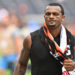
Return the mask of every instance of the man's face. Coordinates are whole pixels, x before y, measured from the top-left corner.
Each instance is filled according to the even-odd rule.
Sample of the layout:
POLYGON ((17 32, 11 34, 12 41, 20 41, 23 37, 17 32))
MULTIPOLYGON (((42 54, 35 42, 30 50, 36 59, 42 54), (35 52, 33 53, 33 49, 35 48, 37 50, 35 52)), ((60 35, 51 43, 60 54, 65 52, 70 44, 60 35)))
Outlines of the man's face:
POLYGON ((61 25, 61 21, 64 20, 64 17, 61 12, 61 8, 58 6, 47 6, 45 10, 45 14, 44 15, 45 21, 48 27, 51 27, 56 28, 61 25))

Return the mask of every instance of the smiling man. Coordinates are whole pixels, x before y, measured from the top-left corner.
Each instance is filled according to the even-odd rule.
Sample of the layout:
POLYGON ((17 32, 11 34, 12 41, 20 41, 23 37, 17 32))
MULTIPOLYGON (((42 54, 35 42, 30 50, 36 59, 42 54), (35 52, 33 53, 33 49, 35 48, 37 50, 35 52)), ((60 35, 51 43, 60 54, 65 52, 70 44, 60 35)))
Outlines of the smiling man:
POLYGON ((62 75, 62 68, 64 68, 63 72, 66 71, 65 74, 68 75, 69 72, 67 71, 72 71, 75 67, 74 61, 72 60, 74 57, 74 39, 70 32, 61 24, 62 20, 63 22, 65 18, 64 14, 64 10, 62 6, 60 4, 56 3, 52 3, 50 4, 46 7, 44 15, 45 21, 45 22, 42 28, 32 33, 28 36, 25 38, 22 51, 18 62, 15 68, 13 75, 24 75, 26 71, 27 63, 27 62, 30 56, 31 62, 31 74, 34 75, 62 75))

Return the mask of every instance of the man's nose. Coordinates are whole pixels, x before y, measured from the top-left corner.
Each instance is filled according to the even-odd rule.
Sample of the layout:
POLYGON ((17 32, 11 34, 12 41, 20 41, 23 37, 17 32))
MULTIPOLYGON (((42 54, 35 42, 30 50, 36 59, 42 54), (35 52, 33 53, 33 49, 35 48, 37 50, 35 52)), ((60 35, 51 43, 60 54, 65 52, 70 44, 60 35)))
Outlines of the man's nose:
POLYGON ((53 18, 54 18, 54 15, 52 14, 48 17, 53 18))

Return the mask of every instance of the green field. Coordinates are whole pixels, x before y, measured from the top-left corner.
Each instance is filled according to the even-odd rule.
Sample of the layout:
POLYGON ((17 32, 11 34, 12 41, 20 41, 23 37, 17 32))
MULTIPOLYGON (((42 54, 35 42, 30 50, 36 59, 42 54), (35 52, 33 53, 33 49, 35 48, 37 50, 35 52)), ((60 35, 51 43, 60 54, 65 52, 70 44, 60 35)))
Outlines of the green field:
MULTIPOLYGON (((10 70, 6 70, 6 75, 12 75, 12 72, 10 70)), ((31 75, 31 74, 30 70, 27 70, 25 75, 31 75)))

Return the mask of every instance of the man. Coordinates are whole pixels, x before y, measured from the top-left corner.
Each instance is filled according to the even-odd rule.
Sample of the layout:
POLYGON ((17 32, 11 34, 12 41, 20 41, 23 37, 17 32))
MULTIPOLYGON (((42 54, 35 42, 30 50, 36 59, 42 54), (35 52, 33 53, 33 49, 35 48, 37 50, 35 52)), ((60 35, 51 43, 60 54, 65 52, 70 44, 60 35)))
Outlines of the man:
MULTIPOLYGON (((23 46, 23 51, 22 49, 21 55, 17 64, 13 75, 24 75, 25 71, 26 72, 27 63, 29 56, 31 60, 31 71, 32 75, 62 75, 62 67, 64 66, 65 71, 71 71, 75 68, 75 65, 73 59, 72 61, 73 57, 74 49, 74 44, 73 40, 74 41, 73 37, 70 32, 66 29, 65 28, 61 23, 63 21, 64 21, 65 16, 64 15, 64 10, 62 6, 60 4, 56 3, 52 3, 50 4, 46 7, 44 16, 45 20, 45 22, 42 28, 39 30, 32 33, 28 36, 26 37, 28 38, 25 38, 23 46)), ((68 72, 66 74, 68 75, 68 72)))

